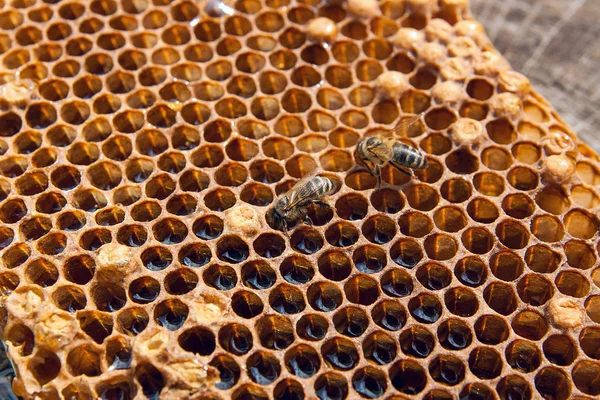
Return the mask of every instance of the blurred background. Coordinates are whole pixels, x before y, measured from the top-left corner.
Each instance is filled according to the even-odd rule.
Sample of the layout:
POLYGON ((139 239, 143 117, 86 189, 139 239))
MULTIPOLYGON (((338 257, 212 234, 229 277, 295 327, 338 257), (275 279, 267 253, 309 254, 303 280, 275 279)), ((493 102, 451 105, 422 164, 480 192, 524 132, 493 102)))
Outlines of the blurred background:
POLYGON ((600 4, 599 0, 470 0, 471 10, 475 18, 485 26, 488 35, 498 49, 511 63, 515 69, 529 77, 537 91, 549 100, 573 130, 586 142, 600 153, 600 103, 600 4))

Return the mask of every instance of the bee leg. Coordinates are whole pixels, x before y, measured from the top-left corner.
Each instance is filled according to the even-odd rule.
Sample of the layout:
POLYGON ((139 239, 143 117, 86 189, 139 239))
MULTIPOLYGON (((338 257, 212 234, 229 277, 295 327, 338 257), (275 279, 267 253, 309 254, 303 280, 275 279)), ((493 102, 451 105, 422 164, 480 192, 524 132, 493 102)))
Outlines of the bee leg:
POLYGON ((283 219, 283 229, 284 233, 288 238, 290 237, 289 233, 289 229, 288 224, 286 219, 283 219))
POLYGON ((376 173, 375 168, 376 167, 372 166, 371 162, 365 162, 364 164, 367 169, 371 175, 376 176, 376 173))
POLYGON ((318 205, 320 207, 329 207, 329 204, 325 202, 321 201, 314 201, 313 204, 318 205))
POLYGON ((394 168, 403 173, 412 177, 412 173, 409 171, 408 171, 402 166, 396 163, 390 163, 394 168))
POLYGON ((301 217, 305 223, 311 226, 314 225, 311 219, 306 213, 304 210, 298 209, 300 210, 298 210, 301 216, 301 217))
POLYGON ((376 164, 374 169, 375 173, 374 175, 377 177, 378 183, 378 190, 381 186, 381 182, 382 182, 380 166, 379 164, 376 164))

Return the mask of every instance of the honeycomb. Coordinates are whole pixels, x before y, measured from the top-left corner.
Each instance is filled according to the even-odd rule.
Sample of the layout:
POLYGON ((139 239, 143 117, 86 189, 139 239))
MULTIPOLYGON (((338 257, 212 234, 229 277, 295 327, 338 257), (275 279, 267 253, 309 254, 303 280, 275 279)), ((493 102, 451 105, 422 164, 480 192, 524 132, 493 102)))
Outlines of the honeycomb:
POLYGON ((0 223, 1 335, 15 370, 14 393, 28 399, 352 399, 590 399, 600 394, 600 269, 598 265, 599 156, 573 134, 549 104, 495 50, 463 0, 331 0, 241 0, 221 3, 184 0, 2 0, 0 14, 0 223), (388 166, 383 169, 381 186, 357 161, 356 143, 366 135, 379 133, 420 112, 425 116, 399 139, 424 152, 430 165, 410 177, 388 166), (301 224, 286 235, 269 227, 263 215, 278 196, 315 168, 338 184, 338 191, 327 200, 330 207, 309 207, 312 226, 301 224))

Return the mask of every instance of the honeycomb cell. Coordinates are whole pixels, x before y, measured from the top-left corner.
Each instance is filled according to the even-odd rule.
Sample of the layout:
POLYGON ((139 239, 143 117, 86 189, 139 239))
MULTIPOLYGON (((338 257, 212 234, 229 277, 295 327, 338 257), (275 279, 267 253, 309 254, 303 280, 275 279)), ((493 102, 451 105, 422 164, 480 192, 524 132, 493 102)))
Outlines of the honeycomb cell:
POLYGON ((539 179, 537 174, 530 169, 526 167, 515 167, 509 171, 507 178, 510 185, 519 190, 526 191, 532 190, 536 188, 539 183, 539 179))
POLYGON ((442 355, 433 360, 429 365, 429 373, 435 381, 446 385, 453 386, 458 384, 465 379, 465 366, 460 359, 451 355, 442 355))
POLYGON ((315 393, 316 393, 320 400, 323 400, 331 398, 336 398, 345 399, 348 395, 348 384, 346 379, 343 375, 333 372, 326 372, 318 377, 315 381, 314 386, 315 393))
MULTIPOLYGON (((463 175, 475 173, 479 168, 479 162, 477 158, 471 153, 465 149, 459 149, 452 152, 446 156, 445 163, 449 170, 457 174, 463 175)), ((474 182, 477 188, 476 178, 475 177, 474 182)), ((498 190, 497 186, 495 190, 498 190)))
POLYGON ((251 380, 262 385, 267 385, 277 380, 281 372, 281 366, 278 360, 271 353, 264 351, 259 351, 249 356, 246 362, 246 366, 247 372, 251 380))
POLYGON ((512 164, 512 156, 505 150, 501 148, 497 147, 489 147, 484 149, 481 155, 481 159, 484 165, 489 168, 493 170, 498 170, 500 171, 508 169, 512 164))
POLYGON ((228 266, 214 265, 207 268, 203 273, 203 279, 205 284, 218 290, 229 290, 235 287, 237 283, 237 276, 234 269, 228 266))
POLYGON ((194 327, 196 328, 191 328, 183 332, 179 335, 178 342, 179 346, 184 350, 198 355, 205 356, 212 354, 214 352, 216 345, 216 340, 214 334, 208 329, 200 327, 194 327))
POLYGON ((226 187, 239 186, 245 182, 248 177, 248 173, 246 169, 243 165, 236 163, 230 163, 222 165, 216 172, 214 176, 216 183, 226 187))
MULTIPOLYGON (((206 206, 212 211, 221 212, 231 208, 235 205, 236 199, 234 193, 229 190, 225 189, 216 189, 206 194, 204 198, 204 202, 206 206)), ((199 190, 189 190, 192 191, 201 191, 199 190)))
POLYGON ((231 356, 223 355, 218 355, 213 358, 209 365, 217 369, 220 375, 220 380, 215 383, 215 387, 222 390, 226 390, 236 385, 240 377, 240 367, 231 356))
POLYGON ((532 340, 539 340, 546 334, 549 329, 545 319, 539 314, 530 310, 524 310, 515 316, 512 322, 513 331, 520 336, 532 340))
MULTIPOLYGON (((275 258, 281 255, 285 251, 286 245, 284 239, 280 235, 269 233, 265 233, 257 237, 253 243, 253 247, 256 253, 265 258, 275 258)), ((300 240, 303 242, 309 242, 305 235, 299 234, 304 237, 300 240)), ((298 246, 302 248, 305 246, 307 249, 312 248, 310 244, 298 246)), ((290 243, 294 246, 293 235, 290 243)), ((294 234, 298 233, 297 230, 294 234)))
POLYGON ((430 324, 436 322, 441 317, 442 311, 442 305, 439 299, 435 295, 427 294, 421 294, 410 299, 408 305, 409 310, 412 315, 418 322, 430 324))
POLYGON ((35 259, 27 265, 25 269, 25 276, 30 283, 36 284, 42 287, 46 287, 54 285, 58 281, 59 272, 55 265, 50 261, 43 258, 35 259))
POLYGON ((164 327, 169 330, 174 331, 179 329, 185 322, 189 314, 189 310, 186 304, 177 299, 167 299, 157 304, 154 310, 153 317, 157 324, 164 327))
POLYGON ((382 371, 373 367, 367 366, 355 372, 352 378, 352 384, 355 391, 364 398, 376 398, 381 396, 387 389, 386 376, 382 371))
POLYGON ((520 249, 525 247, 529 240, 529 234, 524 226, 513 220, 504 220, 497 225, 496 230, 496 234, 499 240, 507 247, 513 249, 520 249))
POLYGON ((10 343, 16 347, 20 348, 19 353, 23 356, 28 356, 32 353, 34 346, 34 336, 32 331, 26 326, 22 324, 14 324, 8 331, 6 336, 6 340, 10 343))
POLYGON ((481 379, 492 379, 500 375, 503 363, 499 353, 491 347, 477 347, 470 352, 468 363, 469 361, 469 368, 474 375, 481 379))
POLYGON ((314 270, 311 264, 305 257, 293 256, 285 259, 280 266, 280 272, 283 278, 292 285, 300 285, 308 282, 314 278, 314 270))
POLYGON ((10 294, 12 292, 17 288, 20 283, 20 280, 17 274, 10 272, 5 272, 0 275, 0 290, 4 293, 10 294))
POLYGON ((423 391, 427 383, 427 376, 425 370, 420 365, 420 364, 412 360, 404 360, 396 362, 390 369, 389 374, 391 383, 395 389, 403 393, 411 395, 412 394, 417 394, 423 391))
POLYGON ((289 372, 298 377, 304 379, 309 378, 318 373, 321 363, 318 353, 311 347, 307 345, 301 344, 288 350, 284 357, 284 362, 289 372))
POLYGON ((500 282, 493 282, 484 289, 483 295, 485 300, 489 307, 493 309, 496 312, 502 315, 510 315, 516 310, 518 301, 515 293, 511 286, 500 282))
POLYGON ((567 375, 561 370, 555 367, 550 366, 541 369, 536 375, 534 381, 535 387, 538 393, 542 396, 551 396, 556 399, 565 400, 569 398, 571 394, 571 386, 567 375))
POLYGON ((226 351, 234 355, 242 355, 247 353, 253 348, 253 341, 251 332, 247 327, 241 324, 234 323, 223 326, 219 331, 218 336, 218 341, 221 347, 226 351))
POLYGON ((42 386, 54 380, 60 372, 61 368, 61 361, 55 354, 45 350, 38 350, 28 362, 27 367, 31 372, 36 381, 42 386))
POLYGON ((150 396, 154 396, 158 395, 165 385, 164 378, 160 371, 150 363, 141 363, 136 367, 135 372, 136 379, 142 388, 143 393, 150 396))
POLYGON ((586 361, 580 361, 574 368, 572 374, 573 381, 575 385, 578 389, 584 393, 596 396, 600 393, 600 387, 594 382, 590 380, 590 377, 598 375, 600 365, 596 362, 590 361, 584 360, 586 361))
POLYGON ((430 259, 442 261, 450 259, 454 257, 458 250, 458 245, 455 239, 448 235, 444 234, 434 234, 427 237, 424 242, 424 249, 430 259))
POLYGON ((426 288, 430 290, 440 290, 448 286, 452 280, 451 273, 448 269, 441 265, 436 263, 427 263, 418 268, 416 272, 416 276, 420 283, 426 288))
POLYGON ((435 343, 435 338, 428 330, 420 326, 416 326, 403 331, 400 335, 399 340, 400 346, 403 352, 407 355, 419 358, 426 358, 432 353, 435 343))
MULTIPOLYGON (((479 341, 485 344, 496 345, 508 340, 510 329, 504 319, 495 315, 484 315, 478 318, 474 326, 475 333, 479 341)), ((539 364, 539 356, 538 358, 538 366, 539 364)))
POLYGON ((577 359, 578 353, 577 347, 567 335, 553 335, 546 338, 543 344, 543 351, 544 355, 552 364, 564 366, 570 365, 577 359))
POLYGON ((534 343, 524 340, 518 339, 510 343, 505 352, 507 363, 516 371, 527 373, 537 370, 540 366, 542 361, 542 356, 538 347, 534 343))
POLYGON ((562 293, 574 297, 580 298, 585 297, 589 293, 590 289, 590 285, 587 279, 581 274, 577 272, 573 271, 561 271, 557 276, 555 282, 556 288, 562 293))
POLYGON ((440 345, 449 350, 459 350, 467 347, 472 343, 473 334, 470 328, 463 320, 455 319, 448 319, 440 324, 437 330, 437 335, 440 345))
POLYGON ((360 337, 367 329, 369 322, 366 312, 359 308, 355 307, 347 307, 337 311, 333 316, 333 323, 337 332, 348 337, 360 337))
POLYGON ((459 287, 451 289, 445 293, 444 299, 446 307, 451 313, 464 317, 472 316, 476 313, 479 307, 476 295, 469 289, 459 287))
POLYGON ((111 315, 100 311, 84 311, 86 312, 79 313, 77 317, 81 328, 84 332, 98 344, 102 344, 107 337, 112 333, 114 324, 111 315))
POLYGON ((0 220, 5 223, 9 224, 13 224, 18 222, 24 218, 27 215, 28 211, 24 201, 20 199, 16 199, 14 200, 9 200, 0 207, 0 220))
POLYGON ((490 263, 490 268, 493 274, 498 278, 505 281, 515 281, 523 272, 524 267, 523 262, 517 254, 509 251, 501 251, 491 256, 490 263))
POLYGON ((141 308, 129 308, 121 312, 117 318, 117 330, 126 334, 130 336, 135 336, 139 334, 145 330, 149 322, 149 317, 145 311, 141 308))
POLYGON ((154 301, 158 296, 160 292, 160 283, 155 279, 147 276, 143 276, 132 281, 130 285, 128 290, 129 296, 132 300, 134 302, 141 304, 146 304, 154 301))
POLYGON ((564 224, 567 231, 573 237, 581 239, 590 239, 597 233, 598 227, 598 221, 584 210, 576 209, 569 212, 564 218, 564 224))

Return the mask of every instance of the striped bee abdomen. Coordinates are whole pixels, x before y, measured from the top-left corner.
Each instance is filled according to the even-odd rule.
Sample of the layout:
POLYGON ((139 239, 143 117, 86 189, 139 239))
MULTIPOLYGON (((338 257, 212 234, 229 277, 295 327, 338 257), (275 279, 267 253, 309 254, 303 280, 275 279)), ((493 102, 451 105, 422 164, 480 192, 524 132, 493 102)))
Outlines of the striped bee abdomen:
POLYGON ((392 156, 390 161, 391 163, 400 165, 407 168, 414 169, 422 169, 428 166, 427 158, 417 149, 411 146, 401 143, 395 143, 393 147, 392 156))

